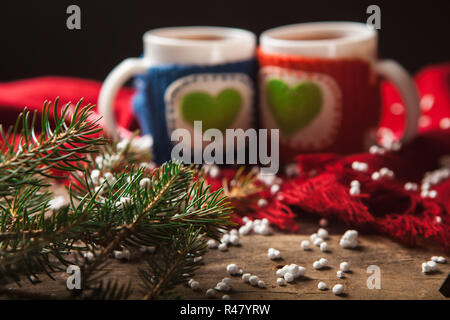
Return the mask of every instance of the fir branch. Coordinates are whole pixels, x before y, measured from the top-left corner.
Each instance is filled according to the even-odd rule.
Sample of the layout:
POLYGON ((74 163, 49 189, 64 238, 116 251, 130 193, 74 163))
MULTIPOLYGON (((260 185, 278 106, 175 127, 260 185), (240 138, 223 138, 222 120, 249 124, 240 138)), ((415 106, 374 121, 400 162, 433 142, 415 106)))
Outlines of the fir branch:
POLYGON ((203 240, 199 229, 195 230, 192 226, 184 230, 180 230, 178 235, 174 236, 169 247, 162 250, 162 259, 147 259, 148 269, 139 268, 139 275, 142 280, 142 286, 144 294, 142 300, 148 300, 158 298, 168 294, 173 290, 175 286, 186 281, 185 274, 191 274, 200 267, 201 262, 194 259, 201 256, 206 252, 206 241, 203 240))
POLYGON ((8 190, 25 185, 41 185, 41 181, 35 176, 57 178, 49 169, 59 170, 68 172, 78 170, 82 170, 81 163, 87 160, 83 154, 94 152, 96 146, 105 143, 104 138, 96 138, 92 136, 102 131, 97 122, 89 119, 93 106, 88 105, 81 108, 82 99, 78 102, 69 120, 70 104, 66 105, 58 115, 58 98, 53 105, 53 124, 50 119, 52 109, 49 102, 44 103, 41 122, 41 133, 39 137, 36 132, 36 112, 31 117, 31 112, 26 109, 20 114, 14 126, 5 133, 0 124, 0 134, 2 138, 0 145, 0 194, 8 194, 8 190))

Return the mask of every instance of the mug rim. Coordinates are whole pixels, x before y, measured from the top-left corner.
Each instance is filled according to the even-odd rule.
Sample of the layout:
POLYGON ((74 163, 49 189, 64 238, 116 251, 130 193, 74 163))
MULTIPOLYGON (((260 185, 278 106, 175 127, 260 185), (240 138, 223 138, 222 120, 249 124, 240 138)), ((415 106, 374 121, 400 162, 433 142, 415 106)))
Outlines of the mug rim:
POLYGON ((238 28, 209 26, 178 26, 176 27, 165 27, 152 29, 144 33, 143 40, 145 44, 150 43, 155 45, 174 46, 187 46, 194 47, 230 45, 235 42, 248 41, 251 43, 256 43, 256 38, 255 34, 248 30, 238 28), (222 39, 206 40, 198 40, 181 38, 177 38, 181 36, 187 36, 192 35, 198 36, 202 35, 209 36, 219 36, 224 38, 222 39), (169 33, 173 36, 168 36, 169 33))
POLYGON ((334 22, 312 22, 287 25, 267 30, 260 35, 260 47, 262 51, 271 54, 278 54, 324 58, 359 58, 371 61, 375 60, 377 56, 377 42, 378 36, 376 30, 363 23, 344 21, 336 21, 334 22), (280 38, 295 34, 301 34, 311 37, 311 34, 320 34, 321 32, 343 34, 333 38, 312 40, 286 39, 280 38))

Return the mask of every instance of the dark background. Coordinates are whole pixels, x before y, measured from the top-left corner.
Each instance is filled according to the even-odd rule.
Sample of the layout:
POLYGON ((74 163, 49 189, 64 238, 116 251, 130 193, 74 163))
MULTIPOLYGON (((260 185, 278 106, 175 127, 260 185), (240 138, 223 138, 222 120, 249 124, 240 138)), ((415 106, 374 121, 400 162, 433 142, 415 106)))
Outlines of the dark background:
POLYGON ((193 0, 123 1, 23 1, 0 0, 0 81, 4 81, 44 75, 65 75, 103 80, 111 69, 126 57, 139 56, 142 50, 142 33, 155 27, 189 25, 213 25, 246 28, 258 34, 269 28, 292 23, 316 21, 348 20, 363 22, 367 20, 366 8, 372 3, 381 6, 380 56, 399 60, 411 73, 427 65, 450 60, 449 34, 450 28, 450 1, 362 1, 282 0, 255 1, 241 0, 221 0, 197 1, 193 0), (81 6, 82 30, 67 30, 66 25, 66 9, 71 3, 81 6))

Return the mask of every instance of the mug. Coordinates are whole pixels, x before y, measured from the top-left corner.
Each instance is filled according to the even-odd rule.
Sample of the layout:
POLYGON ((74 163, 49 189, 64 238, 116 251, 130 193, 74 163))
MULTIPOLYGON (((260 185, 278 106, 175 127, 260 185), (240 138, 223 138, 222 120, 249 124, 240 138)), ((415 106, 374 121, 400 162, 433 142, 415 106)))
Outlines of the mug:
POLYGON ((377 51, 377 32, 365 24, 353 22, 315 22, 278 27, 263 32, 260 37, 260 45, 258 49, 260 102, 259 107, 259 124, 263 128, 280 130, 280 158, 286 161, 303 152, 334 152, 345 154, 363 151, 376 141, 375 129, 379 123, 381 115, 381 107, 380 76, 392 81, 402 96, 406 111, 406 125, 401 141, 409 142, 417 132, 419 113, 419 98, 414 82, 407 72, 397 62, 390 60, 378 60, 377 51))
POLYGON ((112 105, 118 89, 131 77, 135 75, 135 84, 137 91, 133 98, 133 108, 139 122, 142 134, 151 134, 154 140, 153 153, 155 162, 159 164, 170 159, 173 145, 171 136, 175 129, 184 128, 194 137, 194 121, 202 121, 202 132, 212 127, 223 131, 227 129, 246 129, 254 127, 254 102, 256 74, 257 70, 255 57, 256 45, 256 36, 248 30, 220 27, 204 27, 176 27, 155 29, 147 32, 143 35, 144 50, 143 57, 126 59, 112 70, 104 82, 99 95, 98 105, 105 122, 105 130, 111 135, 117 135, 116 123, 112 111, 112 105))

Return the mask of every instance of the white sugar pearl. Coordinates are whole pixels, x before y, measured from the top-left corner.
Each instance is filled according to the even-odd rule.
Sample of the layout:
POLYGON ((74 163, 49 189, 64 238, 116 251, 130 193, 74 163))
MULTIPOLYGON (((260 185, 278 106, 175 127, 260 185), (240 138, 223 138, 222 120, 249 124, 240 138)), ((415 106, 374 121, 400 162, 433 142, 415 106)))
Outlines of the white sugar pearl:
POLYGON ((284 278, 278 278, 277 280, 277 284, 280 286, 285 286, 286 284, 286 282, 284 278))
POLYGON ((332 290, 335 295, 339 295, 343 293, 344 287, 342 284, 336 284, 333 288, 332 290))
POLYGON ((227 251, 228 248, 226 243, 221 243, 218 247, 219 250, 222 251, 227 251))
POLYGON ((222 300, 230 300, 230 296, 228 295, 223 295, 222 298, 222 300))
POLYGON ((267 205, 268 203, 266 199, 260 198, 259 200, 258 198, 257 204, 259 207, 263 207, 267 205))
POLYGON ((350 269, 350 264, 347 262, 341 262, 340 265, 340 270, 344 272, 348 272, 350 269))
POLYGON ((286 271, 286 269, 282 269, 284 268, 280 269, 279 269, 276 271, 276 275, 279 277, 283 277, 285 275, 286 271))
POLYGON ((239 245, 240 241, 238 236, 234 234, 232 234, 229 239, 230 243, 234 245, 239 245))
POLYGON ((211 178, 215 178, 218 177, 220 170, 218 166, 214 165, 213 165, 209 168, 208 173, 211 178))
POLYGON ((226 277, 222 279, 222 282, 228 285, 231 285, 232 281, 232 279, 228 277, 226 277))
POLYGON ((360 182, 357 180, 353 180, 352 182, 351 180, 350 186, 353 187, 360 187, 360 182))
POLYGON ((310 239, 313 243, 318 237, 317 233, 313 233, 312 235, 311 233, 310 239))
POLYGON ((212 288, 208 289, 206 292, 206 296, 209 298, 211 298, 215 297, 215 293, 214 289, 210 289, 212 288))
POLYGON ((391 169, 385 168, 381 168, 379 171, 379 172, 381 175, 382 176, 388 177, 392 177, 394 176, 393 171, 389 170, 391 169))
POLYGON ((151 182, 149 178, 143 178, 139 183, 140 187, 142 188, 146 188, 150 186, 151 182))
POLYGON ((239 269, 237 265, 235 264, 230 264, 226 267, 227 273, 228 271, 231 275, 235 275, 239 273, 239 269))
POLYGON ((242 276, 242 280, 245 282, 249 282, 249 280, 251 276, 251 274, 249 273, 244 273, 242 276))
POLYGON ((259 278, 257 276, 253 275, 249 278, 249 283, 254 286, 256 286, 258 284, 259 278))
POLYGON ((319 261, 323 268, 324 267, 328 265, 328 260, 325 258, 321 258, 319 261))
POLYGON ((437 191, 435 190, 430 190, 428 193, 428 197, 431 198, 436 198, 437 196, 437 191))
POLYGON ((379 180, 381 178, 381 174, 378 172, 373 172, 371 176, 371 179, 377 181, 375 180, 379 180))
POLYGON ((319 228, 321 229, 318 229, 317 233, 318 237, 322 238, 323 239, 327 239, 329 234, 328 235, 328 231, 325 229, 323 228, 319 228))
POLYGON ((405 182, 404 189, 407 191, 417 191, 418 189, 418 185, 416 183, 408 182, 406 184, 405 182))
POLYGON ((328 226, 328 220, 324 218, 322 218, 321 220, 320 218, 319 225, 319 226, 324 227, 328 226))
POLYGON ((218 242, 216 240, 212 239, 211 239, 207 241, 207 244, 208 248, 212 249, 216 249, 218 246, 218 242))
POLYGON ((344 274, 343 271, 339 270, 338 272, 337 270, 337 277, 340 278, 344 278, 344 274))
POLYGON ((446 262, 446 258, 442 256, 439 256, 436 262, 438 263, 445 264, 446 262))
POLYGON ((193 290, 198 290, 200 289, 200 285, 199 282, 194 280, 194 282, 193 280, 190 284, 190 288, 193 290))
POLYGON ((327 286, 325 282, 322 281, 318 283, 318 289, 321 290, 326 290, 327 288, 327 286))
POLYGON ((329 249, 328 244, 325 242, 324 242, 320 244, 320 250, 323 252, 327 252, 329 249))
POLYGON ((229 291, 230 289, 230 287, 226 284, 222 282, 219 282, 216 286, 215 290, 216 289, 218 291, 229 291))
POLYGON ((261 280, 260 279, 257 283, 258 287, 263 288, 267 287, 265 286, 265 282, 261 280))
POLYGON ((436 271, 437 269, 437 263, 433 261, 428 261, 427 263, 431 271, 436 271))
POLYGON ((230 235, 228 234, 224 234, 221 239, 221 242, 226 244, 230 243, 230 235))
POLYGON ((321 265, 320 261, 315 261, 313 264, 313 268, 316 269, 321 269, 322 267, 322 263, 321 265))
POLYGON ((297 273, 298 276, 304 276, 306 273, 306 268, 301 266, 299 266, 297 270, 298 270, 297 273))
POLYGON ((246 226, 243 226, 239 228, 239 235, 244 236, 249 234, 251 230, 252 229, 246 226))
POLYGON ((301 243, 301 248, 304 250, 309 250, 310 248, 310 242, 307 240, 303 240, 301 243))
POLYGON ((322 238, 318 237, 314 240, 314 245, 316 246, 320 246, 324 241, 322 238))
POLYGON ((429 265, 425 262, 423 263, 422 264, 422 271, 425 275, 426 274, 431 272, 431 269, 429 265))
POLYGON ((280 186, 277 184, 275 184, 270 187, 270 192, 273 194, 277 193, 280 189, 280 186))
POLYGON ((292 273, 288 272, 287 271, 284 275, 284 280, 287 282, 293 282, 294 280, 294 275, 292 273))
POLYGON ((358 187, 351 187, 349 191, 349 194, 353 196, 360 195, 360 188, 358 187))

